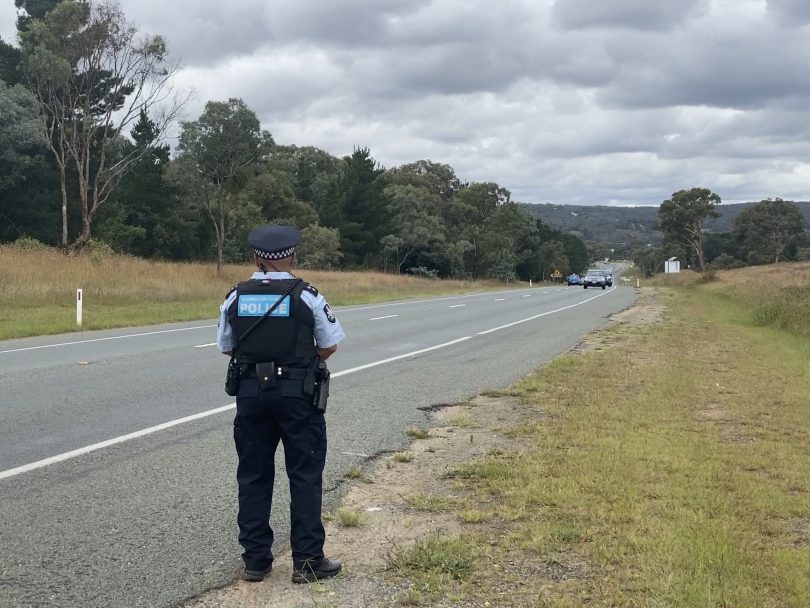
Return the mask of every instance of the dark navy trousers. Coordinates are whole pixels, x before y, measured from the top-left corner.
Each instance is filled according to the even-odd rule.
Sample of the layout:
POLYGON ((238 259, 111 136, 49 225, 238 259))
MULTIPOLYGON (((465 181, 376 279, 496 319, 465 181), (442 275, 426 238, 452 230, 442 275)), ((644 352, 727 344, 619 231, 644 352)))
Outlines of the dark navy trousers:
POLYGON ((303 379, 278 379, 276 388, 266 391, 260 391, 256 377, 242 378, 236 401, 236 414, 234 422, 234 437, 238 460, 237 476, 239 509, 238 514, 239 541, 244 550, 243 557, 246 569, 264 571, 272 561, 273 531, 269 523, 275 474, 275 452, 280 440, 283 446, 286 470, 290 488, 290 541, 294 566, 299 567, 305 560, 322 558, 325 533, 321 518, 322 498, 322 478, 326 453, 326 432, 324 415, 315 410, 311 399, 303 395, 303 379))

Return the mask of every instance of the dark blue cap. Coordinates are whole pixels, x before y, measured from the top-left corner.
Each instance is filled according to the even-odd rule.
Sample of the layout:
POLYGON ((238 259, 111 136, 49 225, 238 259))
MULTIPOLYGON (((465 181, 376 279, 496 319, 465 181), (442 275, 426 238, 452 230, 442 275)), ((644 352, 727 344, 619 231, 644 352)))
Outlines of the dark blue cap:
POLYGON ((294 228, 287 226, 277 226, 264 226, 253 229, 248 236, 248 243, 253 249, 256 255, 263 259, 271 260, 282 259, 291 256, 300 241, 300 232, 294 228))

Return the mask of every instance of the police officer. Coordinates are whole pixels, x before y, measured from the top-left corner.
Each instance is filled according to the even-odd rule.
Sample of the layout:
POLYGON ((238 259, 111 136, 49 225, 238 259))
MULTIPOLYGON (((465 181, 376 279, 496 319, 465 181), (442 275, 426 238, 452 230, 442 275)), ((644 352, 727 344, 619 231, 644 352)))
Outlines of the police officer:
POLYGON ((290 540, 293 563, 292 582, 307 583, 336 575, 341 569, 340 562, 327 559, 323 552, 325 534, 321 518, 322 498, 322 477, 326 453, 326 434, 324 414, 315 408, 307 378, 317 364, 332 355, 345 334, 324 298, 316 289, 293 275, 294 253, 301 234, 293 228, 284 226, 266 226, 253 229, 247 238, 259 271, 230 291, 220 309, 217 345, 227 356, 233 352, 242 372, 236 403, 234 437, 238 460, 238 526, 245 567, 241 578, 248 581, 262 581, 272 568, 273 531, 269 524, 275 470, 274 457, 279 441, 283 444, 286 470, 290 488, 290 540), (256 324, 243 340, 238 339, 256 324), (264 314, 281 299, 269 315, 264 314))

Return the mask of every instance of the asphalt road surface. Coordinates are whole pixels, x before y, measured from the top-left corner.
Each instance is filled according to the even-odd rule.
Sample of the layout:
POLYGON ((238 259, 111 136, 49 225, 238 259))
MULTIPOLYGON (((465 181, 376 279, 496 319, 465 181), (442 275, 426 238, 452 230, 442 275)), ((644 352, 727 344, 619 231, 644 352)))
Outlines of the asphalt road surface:
MULTIPOLYGON (((235 454, 232 442, 233 400, 222 391, 227 359, 216 350, 214 321, 0 341, 0 607, 44 606, 93 608, 173 606, 183 600, 236 579, 241 565, 236 526, 235 454)), ((637 297, 630 287, 594 291, 562 285, 335 309, 347 336, 329 362, 333 377, 327 420, 329 437, 324 507, 327 511, 339 497, 344 473, 374 455, 407 446, 406 428, 426 423, 425 407, 464 400, 488 388, 505 387, 576 344, 583 335, 605 323, 608 315, 628 307, 637 297)), ((277 558, 288 558, 288 494, 283 470, 278 471, 273 514, 277 558)))

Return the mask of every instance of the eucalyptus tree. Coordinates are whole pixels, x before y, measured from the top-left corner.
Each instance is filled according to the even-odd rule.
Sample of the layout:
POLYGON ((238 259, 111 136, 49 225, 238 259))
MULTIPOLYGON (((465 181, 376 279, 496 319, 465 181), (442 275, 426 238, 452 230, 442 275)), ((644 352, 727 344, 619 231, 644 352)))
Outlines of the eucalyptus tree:
POLYGON ((39 18, 30 18, 20 32, 23 73, 40 106, 40 127, 59 171, 62 208, 61 246, 79 249, 91 238, 92 226, 101 205, 107 201, 125 175, 134 168, 149 149, 141 146, 123 147, 122 134, 145 112, 151 117, 160 136, 156 141, 162 144, 166 131, 178 114, 186 98, 175 95, 171 82, 178 66, 169 62, 165 40, 159 36, 141 36, 116 3, 110 0, 98 4, 73 0, 65 0, 53 6, 39 18), (76 185, 81 217, 81 231, 70 244, 68 230, 69 184, 76 185))
POLYGON ((719 217, 719 213, 714 208, 722 202, 720 196, 705 188, 693 188, 674 192, 670 199, 663 201, 659 209, 659 224, 661 229, 670 241, 683 244, 692 252, 698 264, 699 270, 703 271, 705 264, 703 247, 704 233, 704 224, 706 219, 719 217))
POLYGON ((434 250, 442 247, 445 240, 444 228, 439 217, 435 213, 436 206, 435 195, 425 188, 412 185, 393 185, 386 188, 391 197, 392 217, 392 232, 380 240, 387 260, 387 254, 392 254, 396 264, 398 273, 402 273, 403 267, 412 255, 421 250, 434 250))
POLYGON ((462 212, 465 218, 464 229, 465 239, 471 243, 470 255, 471 259, 471 273, 474 278, 478 278, 482 271, 485 251, 482 247, 486 232, 488 223, 499 207, 509 202, 511 194, 507 189, 501 187, 495 183, 490 182, 486 183, 473 183, 458 192, 454 198, 458 210, 462 212))
POLYGON ((497 278, 514 278, 517 266, 533 253, 532 248, 534 241, 533 237, 537 234, 537 227, 534 219, 529 212, 512 202, 507 202, 497 207, 485 224, 485 229, 481 241, 481 252, 484 269, 497 278))
POLYGON ((173 174, 175 182, 186 194, 192 196, 207 214, 215 231, 217 247, 217 272, 221 270, 224 259, 224 247, 233 215, 237 207, 244 203, 243 192, 256 171, 260 160, 273 144, 272 138, 268 132, 262 130, 257 116, 242 99, 232 98, 225 102, 208 101, 200 117, 196 121, 182 122, 179 146, 179 154, 173 174))
POLYGON ((745 208, 734 219, 733 235, 744 251, 749 262, 771 261, 778 263, 788 247, 805 230, 805 219, 799 207, 794 203, 777 198, 765 200, 745 208))

